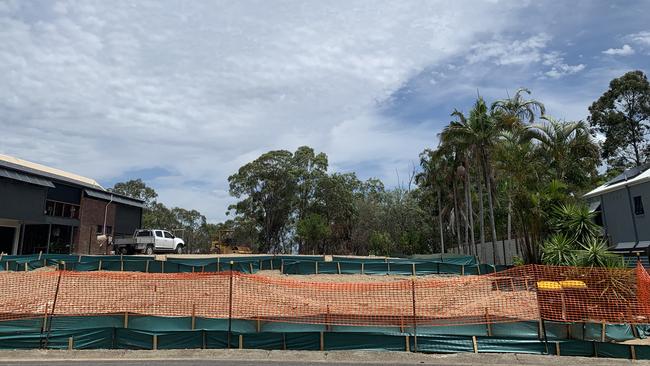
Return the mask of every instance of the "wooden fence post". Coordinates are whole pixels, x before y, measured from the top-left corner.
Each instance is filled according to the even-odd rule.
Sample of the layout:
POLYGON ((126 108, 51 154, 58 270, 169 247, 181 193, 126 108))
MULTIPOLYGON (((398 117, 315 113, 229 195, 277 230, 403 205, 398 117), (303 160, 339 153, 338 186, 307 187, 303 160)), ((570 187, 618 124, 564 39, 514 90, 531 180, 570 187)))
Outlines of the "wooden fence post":
POLYGON ((320 351, 324 351, 324 333, 322 330, 320 333, 320 351))
POLYGON ((477 340, 476 336, 472 336, 472 340, 473 348, 474 353, 478 353, 478 347, 477 340))
POLYGON ((491 321, 489 313, 489 310, 486 306, 485 311, 485 315, 487 332, 488 336, 492 337, 492 328, 491 321))
POLYGON ((48 303, 46 303, 45 306, 44 319, 43 317, 42 331, 40 332, 44 332, 47 328, 48 316, 48 303))
POLYGON ((74 341, 73 337, 69 337, 68 340, 68 350, 73 350, 74 348, 74 341))
POLYGON ((158 346, 158 337, 155 333, 153 336, 153 350, 157 350, 158 346))
POLYGON ((561 356, 560 343, 561 342, 557 341, 555 343, 556 352, 556 356, 561 356))
POLYGON ((409 338, 410 339, 409 335, 406 335, 405 338, 405 350, 406 352, 410 352, 410 342, 409 338))
POLYGON ((239 348, 240 350, 243 349, 243 334, 240 334, 239 337, 239 348))
POLYGON ((128 328, 129 316, 128 312, 125 312, 124 315, 123 328, 128 328))
POLYGON ((194 330, 195 330, 196 320, 196 306, 195 302, 192 306, 191 326, 191 329, 194 330))

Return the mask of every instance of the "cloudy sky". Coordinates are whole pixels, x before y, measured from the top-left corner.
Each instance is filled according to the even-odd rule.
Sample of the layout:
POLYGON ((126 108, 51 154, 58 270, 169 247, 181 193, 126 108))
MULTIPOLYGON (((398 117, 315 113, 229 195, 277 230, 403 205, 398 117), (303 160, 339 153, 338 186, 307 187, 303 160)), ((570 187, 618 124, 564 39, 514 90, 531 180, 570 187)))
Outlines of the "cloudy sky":
POLYGON ((328 154, 332 171, 355 172, 362 178, 379 177, 392 187, 417 163, 419 151, 437 144, 436 136, 454 108, 467 111, 478 92, 491 101, 524 86, 547 105, 548 113, 560 118, 585 119, 588 105, 606 90, 609 80, 635 68, 650 72, 650 1, 421 1, 159 1, 0 0, 0 152, 95 178, 105 186, 133 178, 142 178, 157 190, 163 203, 201 210, 212 222, 223 219, 229 202, 227 176, 265 151, 309 145, 328 154))

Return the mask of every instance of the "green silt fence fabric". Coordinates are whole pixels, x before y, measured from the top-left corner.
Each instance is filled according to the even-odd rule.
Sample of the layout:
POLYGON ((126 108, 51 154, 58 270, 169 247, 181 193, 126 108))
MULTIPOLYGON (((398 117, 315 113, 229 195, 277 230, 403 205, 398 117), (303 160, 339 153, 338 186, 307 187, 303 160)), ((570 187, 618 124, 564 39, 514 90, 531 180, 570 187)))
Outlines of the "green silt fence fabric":
POLYGON ((442 274, 480 274, 491 273, 508 268, 507 266, 494 266, 486 264, 476 264, 476 258, 469 256, 444 256, 436 255, 418 258, 357 258, 334 256, 332 261, 325 261, 325 256, 240 256, 209 258, 169 258, 165 261, 159 261, 150 256, 137 256, 103 255, 98 256, 43 254, 41 255, 3 256, 0 262, 0 270, 24 271, 37 269, 46 266, 56 266, 60 269, 79 271, 94 271, 99 270, 162 273, 214 272, 230 270, 230 261, 233 261, 232 270, 245 273, 255 273, 260 270, 281 269, 287 274, 313 274, 317 273, 330 274, 361 274, 378 275, 395 274, 408 275, 412 274, 415 265, 415 275, 442 274))
POLYGON ((203 331, 187 331, 183 332, 173 332, 157 333, 157 349, 199 349, 204 347, 205 336, 203 331))
POLYGON ((517 339, 507 339, 483 337, 477 337, 477 348, 479 352, 492 353, 521 353, 544 354, 548 351, 545 342, 539 340, 517 339))
MULTIPOLYGON (((417 336, 417 352, 434 353, 450 353, 473 352, 473 343, 471 337, 453 336, 417 336)), ((412 350, 415 350, 415 340, 414 338, 410 340, 412 350)))
POLYGON ((121 349, 144 350, 148 350, 153 349, 153 332, 138 330, 119 328, 115 328, 115 333, 114 348, 121 349))
POLYGON ((400 336, 392 336, 383 334, 361 333, 333 333, 327 332, 323 334, 324 338, 324 350, 370 350, 393 351, 406 351, 406 337, 400 336))
MULTIPOLYGON (((633 354, 631 346, 622 344, 575 340, 546 341, 534 339, 523 339, 480 336, 476 337, 455 335, 418 335, 416 349, 416 338, 410 335, 406 335, 363 332, 294 332, 286 333, 278 332, 242 333, 232 331, 228 345, 228 332, 224 331, 195 330, 175 331, 154 331, 109 327, 80 330, 53 330, 48 333, 35 332, 0 332, 0 349, 33 349, 37 348, 64 349, 68 348, 71 340, 73 349, 175 349, 208 348, 239 348, 241 343, 242 348, 276 350, 320 350, 322 345, 324 350, 361 350, 402 351, 406 350, 431 353, 456 353, 461 352, 502 353, 559 354, 565 356, 589 356, 623 358, 632 358, 633 354)), ((637 359, 650 359, 650 346, 635 345, 634 348, 637 359)))

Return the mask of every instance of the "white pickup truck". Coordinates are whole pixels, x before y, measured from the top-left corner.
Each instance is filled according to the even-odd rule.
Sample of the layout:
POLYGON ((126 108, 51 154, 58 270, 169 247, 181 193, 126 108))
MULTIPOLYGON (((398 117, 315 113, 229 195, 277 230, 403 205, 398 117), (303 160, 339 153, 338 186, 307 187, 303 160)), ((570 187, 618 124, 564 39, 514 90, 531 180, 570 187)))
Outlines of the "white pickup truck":
POLYGON ((135 231, 132 237, 118 238, 114 238, 113 246, 115 253, 127 254, 142 253, 149 255, 162 252, 174 252, 178 254, 182 254, 185 244, 181 238, 176 237, 168 231, 159 229, 141 229, 135 231))

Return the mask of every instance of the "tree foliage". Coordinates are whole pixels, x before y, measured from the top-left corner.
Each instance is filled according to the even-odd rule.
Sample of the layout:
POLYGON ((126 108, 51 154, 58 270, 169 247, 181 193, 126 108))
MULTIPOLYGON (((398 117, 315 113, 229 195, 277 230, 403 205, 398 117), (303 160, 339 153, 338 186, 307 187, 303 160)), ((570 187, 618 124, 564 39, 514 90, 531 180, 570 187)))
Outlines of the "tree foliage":
POLYGON ((124 195, 145 201, 145 207, 143 211, 143 228, 155 228, 168 230, 183 238, 189 251, 208 251, 211 238, 215 231, 215 225, 207 223, 206 217, 196 210, 189 210, 177 207, 169 208, 162 203, 157 202, 158 195, 154 189, 148 186, 140 179, 136 179, 123 182, 116 183, 109 191, 124 195))
POLYGON ((607 160, 609 165, 619 169, 632 166, 640 166, 647 161, 649 150, 647 137, 650 124, 650 85, 645 74, 639 70, 629 72, 611 81, 608 90, 596 101, 589 108, 589 121, 596 132, 604 135, 605 140, 602 146, 602 157, 607 160))
MULTIPOLYGON (((498 239, 514 238, 523 262, 599 266, 619 265, 621 261, 609 254, 589 211, 580 197, 604 178, 598 172, 602 155, 610 169, 645 163, 649 151, 646 139, 650 113, 650 86, 643 72, 633 71, 613 80, 608 90, 589 108, 591 131, 585 122, 560 120, 547 115, 544 103, 533 98, 530 90, 520 87, 513 95, 490 104, 479 95, 466 114, 457 109, 451 113, 452 121, 441 130, 438 146, 424 150, 419 157, 420 163, 406 182, 388 188, 377 178, 362 180, 353 172, 330 172, 327 154, 304 145, 294 151, 276 150, 265 153, 240 168, 228 178, 230 193, 238 201, 229 207, 230 219, 216 225, 209 224, 198 211, 167 207, 156 201, 157 194, 140 180, 116 184, 114 191, 146 200, 145 225, 165 228, 184 228, 194 242, 205 241, 219 229, 233 230, 236 242, 250 244, 256 252, 269 253, 409 255, 413 254, 452 251, 481 256, 478 244, 491 243, 494 254, 498 239), (603 134, 604 142, 596 143, 603 134)), ((493 261, 501 264, 507 259, 494 256, 493 261)))

